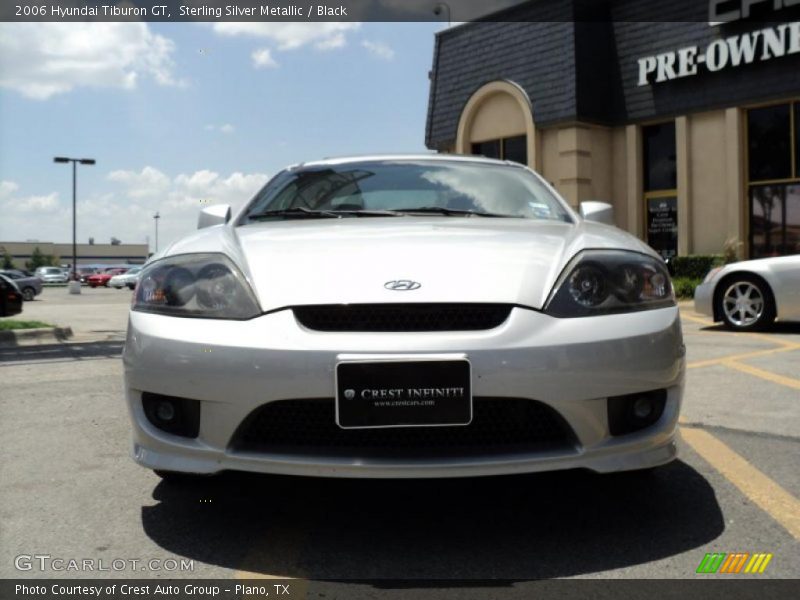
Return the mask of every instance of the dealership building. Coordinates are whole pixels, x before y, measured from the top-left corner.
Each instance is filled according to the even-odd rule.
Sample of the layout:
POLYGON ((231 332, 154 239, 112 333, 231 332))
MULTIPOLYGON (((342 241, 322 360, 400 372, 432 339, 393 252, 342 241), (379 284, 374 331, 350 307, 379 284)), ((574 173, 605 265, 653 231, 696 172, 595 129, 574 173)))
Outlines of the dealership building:
POLYGON ((616 224, 645 240, 664 256, 721 253, 726 243, 737 243, 741 257, 759 257, 800 253, 800 0, 594 0, 531 0, 481 20, 446 29, 436 35, 426 130, 426 146, 437 151, 482 155, 526 163, 543 175, 574 207, 584 200, 600 200, 614 204, 616 224))
MULTIPOLYGON (((86 244, 80 243, 75 245, 77 265, 96 265, 143 264, 149 256, 148 244, 86 244)), ((9 254, 16 268, 25 268, 26 262, 30 260, 37 249, 42 255, 54 257, 61 264, 71 264, 73 252, 73 247, 71 243, 33 242, 6 242, 0 240, 0 257, 9 254)))

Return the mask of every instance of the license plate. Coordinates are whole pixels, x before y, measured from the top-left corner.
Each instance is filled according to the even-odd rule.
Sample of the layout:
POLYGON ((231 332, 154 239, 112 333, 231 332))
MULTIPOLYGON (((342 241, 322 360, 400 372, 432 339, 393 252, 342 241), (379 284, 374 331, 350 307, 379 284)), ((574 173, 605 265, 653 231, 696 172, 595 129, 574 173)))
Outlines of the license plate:
POLYGON ((471 370, 469 360, 418 360, 417 361, 343 362, 336 366, 336 423, 343 428, 413 427, 421 426, 468 425, 472 420, 471 370))

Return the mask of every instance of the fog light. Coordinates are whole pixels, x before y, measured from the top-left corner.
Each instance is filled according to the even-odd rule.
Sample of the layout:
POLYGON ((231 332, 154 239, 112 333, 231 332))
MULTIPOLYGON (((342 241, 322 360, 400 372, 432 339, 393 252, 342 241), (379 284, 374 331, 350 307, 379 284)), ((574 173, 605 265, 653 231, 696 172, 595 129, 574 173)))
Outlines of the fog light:
POLYGON ((667 393, 665 389, 650 391, 608 398, 608 418, 609 432, 614 436, 626 434, 641 430, 654 424, 661 418, 665 408, 667 393))
POLYGON ((157 405, 156 412, 156 416, 161 420, 167 422, 172 421, 176 413, 174 405, 169 401, 160 401, 157 405))
POLYGON ((646 397, 640 397, 635 400, 632 411, 634 416, 639 419, 646 419, 653 413, 653 404, 650 398, 646 397))
POLYGON ((200 401, 191 399, 167 396, 144 391, 141 396, 142 404, 146 418, 155 428, 171 434, 189 438, 195 438, 199 435, 200 412, 200 401))

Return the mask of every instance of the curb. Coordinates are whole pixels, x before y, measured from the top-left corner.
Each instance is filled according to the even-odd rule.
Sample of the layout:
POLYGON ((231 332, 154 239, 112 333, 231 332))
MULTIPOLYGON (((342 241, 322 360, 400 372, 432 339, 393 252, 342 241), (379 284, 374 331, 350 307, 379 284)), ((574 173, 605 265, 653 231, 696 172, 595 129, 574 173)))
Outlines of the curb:
POLYGON ((21 341, 28 342, 43 343, 58 342, 63 341, 73 336, 72 328, 68 326, 66 327, 42 328, 0 331, 0 344, 16 345, 21 341))

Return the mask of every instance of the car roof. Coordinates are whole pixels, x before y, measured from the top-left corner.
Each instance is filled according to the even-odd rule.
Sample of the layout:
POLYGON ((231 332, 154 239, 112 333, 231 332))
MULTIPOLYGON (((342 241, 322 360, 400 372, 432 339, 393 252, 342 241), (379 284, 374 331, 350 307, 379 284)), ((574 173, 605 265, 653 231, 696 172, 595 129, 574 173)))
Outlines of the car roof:
POLYGON ((357 155, 338 157, 331 157, 292 165, 289 169, 338 165, 350 163, 375 162, 411 162, 415 161, 440 162, 444 163, 451 162, 493 165, 524 167, 526 166, 512 161, 506 161, 479 156, 435 153, 417 153, 415 154, 357 155))

